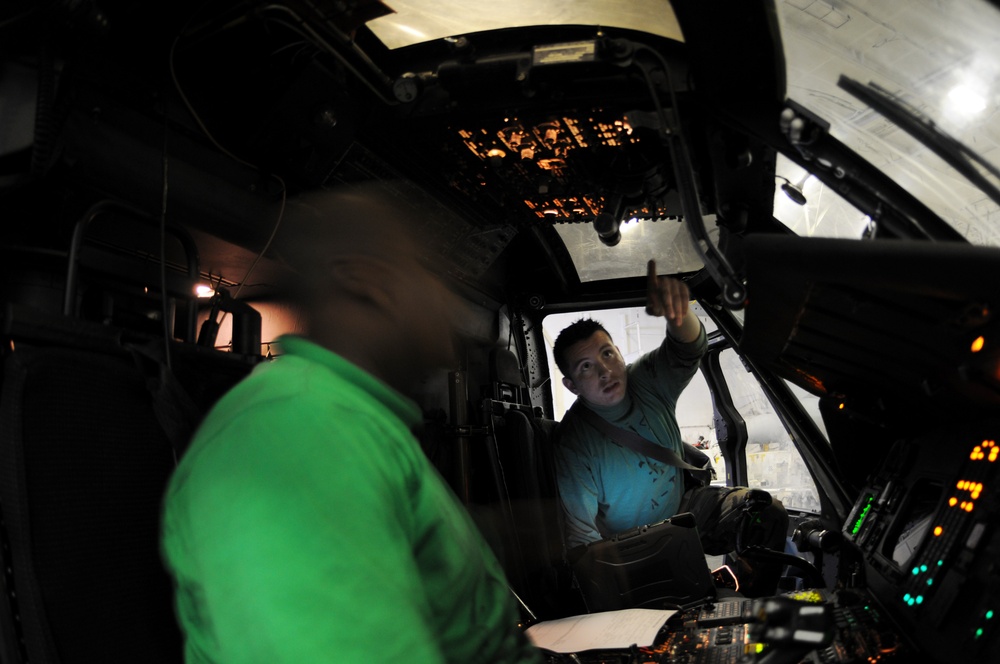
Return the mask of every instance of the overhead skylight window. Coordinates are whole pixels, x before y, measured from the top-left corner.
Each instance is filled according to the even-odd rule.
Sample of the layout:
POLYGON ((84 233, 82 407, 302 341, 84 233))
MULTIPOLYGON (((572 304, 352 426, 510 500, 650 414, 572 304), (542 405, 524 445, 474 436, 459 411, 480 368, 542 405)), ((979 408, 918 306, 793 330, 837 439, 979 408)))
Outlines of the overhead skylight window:
POLYGON ((388 48, 394 49, 428 41, 488 30, 515 27, 552 25, 591 25, 638 30, 683 42, 682 34, 669 0, 549 0, 543 3, 536 0, 496 0, 474 3, 461 0, 385 0, 384 4, 395 12, 370 21, 367 25, 388 48))
MULTIPOLYGON (((697 271, 704 265, 693 245, 686 227, 682 221, 668 219, 654 220, 628 220, 621 225, 621 241, 615 246, 609 246, 602 242, 591 223, 559 224, 554 225, 572 258, 581 282, 641 276, 645 275, 648 259, 656 260, 658 274, 677 274, 697 271)), ((718 230, 714 216, 707 216, 704 221, 711 239, 718 239, 718 230)))

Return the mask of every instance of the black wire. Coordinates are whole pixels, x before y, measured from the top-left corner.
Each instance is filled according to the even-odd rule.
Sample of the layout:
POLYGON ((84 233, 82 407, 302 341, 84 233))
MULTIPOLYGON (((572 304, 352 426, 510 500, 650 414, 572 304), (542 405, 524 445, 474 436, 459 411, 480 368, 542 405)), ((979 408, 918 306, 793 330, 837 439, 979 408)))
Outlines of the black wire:
POLYGON ((513 309, 509 302, 507 306, 508 310, 507 312, 508 324, 508 335, 507 346, 506 350, 509 351, 513 342, 513 330, 514 320, 513 309))
POLYGON ((674 123, 671 122, 659 98, 659 94, 648 70, 644 65, 633 58, 633 63, 642 75, 647 86, 661 124, 660 130, 661 138, 667 141, 674 163, 677 189, 683 203, 689 196, 694 199, 689 202, 695 207, 689 217, 685 212, 685 221, 695 249, 702 259, 706 269, 722 291, 724 304, 733 308, 742 307, 745 301, 746 291, 722 252, 716 248, 709 238, 699 211, 697 184, 691 171, 689 153, 680 115, 680 111, 669 63, 660 52, 638 43, 635 47, 635 53, 649 53, 659 61, 667 80, 667 86, 671 101, 674 123), (702 248, 701 241, 707 246, 702 248))
MULTIPOLYGON (((223 154, 237 162, 272 178, 278 182, 281 188, 280 205, 276 220, 267 241, 257 254, 233 293, 232 298, 237 299, 260 261, 271 245, 283 220, 288 193, 287 185, 282 177, 274 173, 265 174, 260 167, 239 157, 220 144, 204 123, 184 92, 175 71, 175 51, 181 36, 193 22, 198 13, 196 12, 181 29, 172 42, 168 54, 168 72, 174 88, 193 119, 208 140, 223 154)), ((229 312, 224 311, 218 322, 219 326, 225 319, 229 312)))
POLYGON ((659 100, 659 96, 645 68, 640 65, 639 68, 645 79, 658 114, 665 129, 671 130, 676 129, 676 140, 686 147, 686 140, 681 128, 680 111, 670 66, 663 54, 654 49, 642 44, 636 44, 635 49, 636 53, 642 52, 650 54, 660 62, 667 80, 667 86, 670 97, 676 127, 672 128, 659 100))
POLYGON ((167 369, 171 369, 171 359, 170 344, 171 334, 169 320, 169 310, 166 271, 166 223, 168 192, 168 120, 164 114, 162 160, 162 190, 161 207, 159 220, 160 246, 160 278, 161 300, 161 312, 163 328, 164 350, 164 359, 167 369))

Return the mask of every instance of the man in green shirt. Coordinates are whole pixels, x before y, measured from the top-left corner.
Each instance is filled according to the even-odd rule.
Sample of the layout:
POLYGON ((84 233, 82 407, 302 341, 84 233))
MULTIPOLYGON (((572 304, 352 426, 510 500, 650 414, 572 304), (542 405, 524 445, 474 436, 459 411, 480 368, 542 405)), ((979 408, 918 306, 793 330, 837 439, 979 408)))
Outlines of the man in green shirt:
POLYGON ((176 583, 178 616, 185 635, 187 662, 281 663, 404 661, 417 663, 466 662, 535 663, 543 660, 517 627, 518 615, 500 566, 464 510, 424 454, 409 429, 422 419, 418 406, 401 393, 431 370, 455 365, 452 323, 460 304, 439 279, 420 264, 421 251, 410 230, 420 221, 385 194, 362 189, 313 194, 286 219, 277 244, 286 262, 296 269, 295 298, 300 307, 305 333, 279 339, 280 357, 260 366, 219 401, 202 424, 169 485, 164 508, 162 552, 176 583))

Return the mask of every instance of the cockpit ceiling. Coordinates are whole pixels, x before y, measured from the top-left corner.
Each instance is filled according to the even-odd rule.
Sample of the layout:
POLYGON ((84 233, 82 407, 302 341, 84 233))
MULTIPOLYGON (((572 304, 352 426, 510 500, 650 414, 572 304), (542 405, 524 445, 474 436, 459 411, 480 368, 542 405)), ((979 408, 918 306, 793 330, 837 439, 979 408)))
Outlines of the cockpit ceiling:
MULTIPOLYGON (((776 173, 798 183, 809 169, 837 171, 781 142, 775 125, 784 95, 833 122, 832 132, 923 200, 942 198, 945 207, 928 206, 972 243, 997 244, 996 205, 952 173, 943 174, 924 150, 874 111, 835 86, 840 73, 899 87, 907 100, 928 92, 936 103, 926 113, 938 121, 937 106, 952 98, 944 86, 958 70, 982 77, 985 104, 980 121, 945 126, 996 166, 999 141, 996 74, 975 55, 996 50, 1000 13, 985 0, 976 0, 978 25, 964 8, 942 18, 967 26, 970 42, 920 48, 928 23, 910 10, 876 16, 889 6, 852 11, 859 3, 782 0, 774 4, 780 26, 764 22, 765 7, 738 3, 741 21, 703 12, 698 2, 676 3, 688 34, 682 35, 671 3, 654 0, 519 2, 294 2, 255 6, 251 3, 152 3, 152 17, 127 3, 109 2, 108 23, 94 26, 94 45, 75 38, 58 42, 58 90, 62 101, 63 140, 73 158, 72 176, 154 211, 159 204, 163 129, 168 129, 174 178, 185 172, 191 185, 171 189, 172 210, 197 213, 200 229, 254 250, 262 247, 273 222, 252 220, 261 197, 274 204, 276 186, 266 177, 248 186, 258 172, 280 174, 290 194, 331 182, 386 176, 409 181, 449 212, 440 216, 442 243, 463 274, 478 278, 522 230, 543 229, 561 257, 596 240, 593 233, 560 233, 550 227, 586 228, 601 213, 659 221, 649 226, 674 231, 682 214, 677 177, 664 129, 679 126, 687 141, 703 214, 713 215, 720 246, 739 246, 731 235, 772 230, 775 148, 786 148, 797 163, 776 173), (771 40, 770 27, 781 28, 784 60, 771 40), (892 170, 905 162, 918 165, 907 179, 892 170), (867 43, 865 26, 876 24, 879 41, 867 43), (832 58, 837 49, 858 56, 854 62, 832 58), (636 67, 640 48, 648 66, 644 73, 636 67), (808 35, 820 35, 820 54, 808 35), (169 77, 158 75, 169 59, 169 77), (206 188, 214 203, 202 205, 206 188)), ((874 226, 860 214, 847 220, 812 191, 797 212, 815 214, 788 224, 798 233, 829 217, 843 236, 861 237, 874 226)), ((698 263, 679 256, 676 270, 698 269, 698 263)), ((24 145, 0 145, 9 153, 24 145)))
POLYGON ((506 116, 494 115, 483 120, 432 126, 411 134, 411 151, 440 166, 439 183, 446 185, 492 222, 522 225, 536 223, 589 222, 606 207, 608 198, 616 194, 624 196, 623 217, 656 218, 677 217, 681 212, 670 173, 664 168, 670 157, 654 131, 633 126, 634 119, 624 109, 598 108, 547 114, 529 113, 506 116))
MULTIPOLYGON (((253 154, 282 172, 302 176, 314 187, 350 157, 348 147, 357 142, 420 183, 444 188, 489 224, 591 221, 612 194, 624 197, 623 215, 647 218, 676 217, 680 212, 677 200, 666 193, 674 185, 662 136, 666 116, 657 113, 657 103, 675 115, 671 95, 684 96, 689 86, 687 69, 676 53, 681 43, 645 32, 604 34, 605 28, 578 25, 545 27, 546 22, 567 21, 568 9, 551 13, 535 9, 526 16, 538 24, 509 43, 487 34, 466 32, 474 23, 450 21, 446 29, 468 35, 460 40, 415 45, 397 52, 374 53, 370 35, 363 45, 373 53, 365 66, 349 61, 317 37, 302 40, 288 24, 289 15, 272 10, 265 21, 245 21, 230 27, 187 35, 175 51, 174 69, 178 82, 207 126, 224 145, 250 142, 240 154, 253 154), (656 81, 648 81, 636 65, 632 48, 646 48, 656 81), (234 93, 220 97, 220 81, 234 93)), ((334 18, 318 24, 334 31, 334 18)), ((647 12, 657 3, 641 2, 647 12)))

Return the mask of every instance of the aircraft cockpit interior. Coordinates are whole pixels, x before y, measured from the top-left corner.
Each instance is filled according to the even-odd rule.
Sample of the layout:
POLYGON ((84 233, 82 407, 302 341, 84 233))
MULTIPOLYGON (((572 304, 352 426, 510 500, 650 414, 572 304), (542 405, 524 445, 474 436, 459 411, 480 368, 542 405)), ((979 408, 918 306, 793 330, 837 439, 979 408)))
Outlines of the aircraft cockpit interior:
POLYGON ((163 491, 205 414, 238 382, 282 356, 278 337, 303 329, 284 288, 297 272, 276 247, 290 206, 312 192, 380 183, 386 196, 414 212, 427 266, 461 302, 459 364, 424 378, 411 395, 423 415, 416 435, 426 456, 466 510, 502 567, 526 634, 546 664, 1000 662, 1000 5, 995 0, 880 2, 873 0, 493 0, 215 0, 209 1, 15 0, 0 8, 0 327, 3 337, 0 380, 0 662, 184 662, 184 640, 159 542, 163 491), (733 556, 707 556, 685 514, 608 537, 582 552, 567 545, 552 451, 574 399, 552 353, 560 329, 585 316, 603 322, 629 363, 661 344, 666 328, 645 311, 649 260, 658 274, 684 283, 707 336, 707 351, 676 409, 680 433, 711 465, 713 486, 749 487, 740 529, 776 497, 790 518, 784 550, 739 544, 749 559, 782 565, 774 591, 758 597, 740 593, 733 556))

